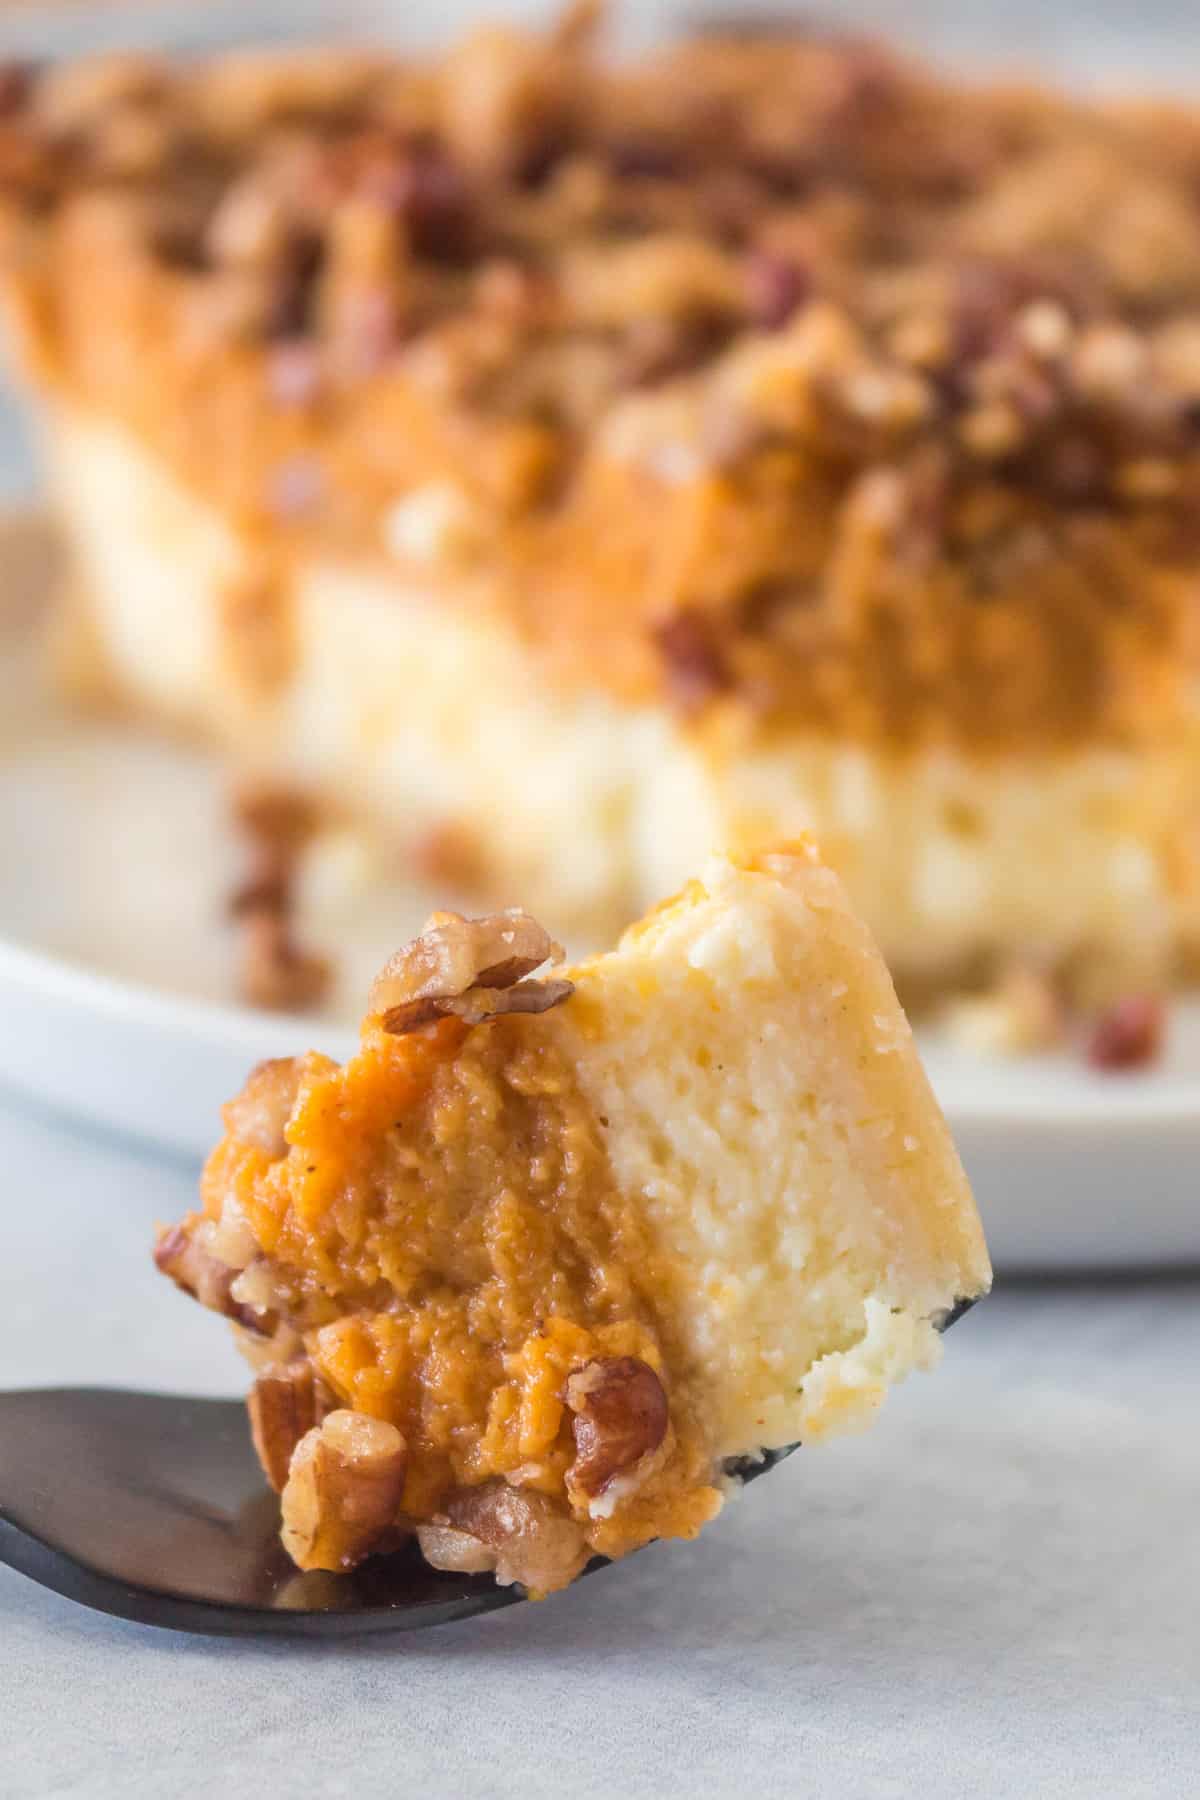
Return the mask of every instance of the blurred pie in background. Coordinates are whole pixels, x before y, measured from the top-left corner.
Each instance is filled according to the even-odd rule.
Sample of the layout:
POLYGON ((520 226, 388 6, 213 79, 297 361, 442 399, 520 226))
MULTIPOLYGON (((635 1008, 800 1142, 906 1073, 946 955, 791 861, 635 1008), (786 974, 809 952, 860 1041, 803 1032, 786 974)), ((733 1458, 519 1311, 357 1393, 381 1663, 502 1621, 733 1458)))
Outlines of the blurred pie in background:
POLYGON ((814 830, 910 999, 976 992, 971 1028, 999 1043, 1050 1039, 1070 1008, 1100 1015, 1096 1059, 1140 1061, 1157 1043, 1159 995, 1184 976, 1200 942, 1197 598, 1200 552, 1200 113, 941 79, 865 41, 707 34, 623 64, 599 56, 587 7, 543 37, 489 27, 428 62, 348 49, 231 54, 194 63, 123 57, 2 75, 0 145, 5 290, 18 366, 37 403, 51 493, 74 562, 67 672, 80 691, 219 744, 242 787, 241 818, 266 846, 242 904, 254 936, 250 989, 272 1005, 311 1002, 322 970, 287 939, 291 863, 326 820, 348 820, 456 887, 521 899, 576 942, 603 941, 705 858, 814 830))

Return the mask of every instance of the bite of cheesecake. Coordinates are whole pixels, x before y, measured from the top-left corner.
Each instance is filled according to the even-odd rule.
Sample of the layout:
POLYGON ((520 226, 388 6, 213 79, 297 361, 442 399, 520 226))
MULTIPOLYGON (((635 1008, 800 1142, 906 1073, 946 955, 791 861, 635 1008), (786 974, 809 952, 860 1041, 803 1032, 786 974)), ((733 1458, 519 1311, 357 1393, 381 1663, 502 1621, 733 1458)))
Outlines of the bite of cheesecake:
POLYGON ((249 1412, 264 1471, 282 1496, 283 1542, 300 1568, 345 1569, 412 1536, 435 1567, 486 1571, 539 1595, 564 1586, 597 1554, 615 1558, 655 1538, 693 1537, 716 1512, 746 1458, 865 1426, 894 1381, 937 1360, 940 1325, 991 1280, 983 1234, 960 1165, 879 954, 813 847, 806 840, 745 859, 714 859, 682 893, 626 932, 616 949, 573 968, 537 973, 557 948, 528 914, 438 915, 375 981, 359 1052, 342 1067, 316 1053, 259 1067, 225 1111, 226 1133, 204 1171, 202 1209, 159 1235, 157 1262, 180 1286, 231 1319, 257 1371, 249 1412))

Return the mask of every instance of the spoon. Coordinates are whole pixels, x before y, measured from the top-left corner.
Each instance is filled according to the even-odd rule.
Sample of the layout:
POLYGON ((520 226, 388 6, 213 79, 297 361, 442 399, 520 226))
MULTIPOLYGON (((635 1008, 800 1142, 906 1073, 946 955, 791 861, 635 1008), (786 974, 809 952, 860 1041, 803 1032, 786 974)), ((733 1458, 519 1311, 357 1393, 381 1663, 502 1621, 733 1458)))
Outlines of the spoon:
MULTIPOLYGON (((241 1402, 92 1388, 0 1392, 0 1560, 40 1584, 98 1611, 144 1623, 204 1634, 318 1636, 416 1629, 491 1611, 525 1598, 521 1589, 500 1586, 490 1577, 439 1572, 425 1563, 416 1547, 369 1560, 347 1575, 296 1571, 279 1542, 279 1498, 264 1485, 241 1402)), ((753 1479, 789 1452, 783 1450, 737 1467, 743 1481, 753 1479)), ((587 1571, 607 1566, 598 1557, 587 1571)))
MULTIPOLYGON (((496 1610, 525 1598, 521 1589, 500 1586, 490 1577, 441 1572, 427 1565, 415 1547, 368 1560, 349 1574, 297 1571, 279 1544, 279 1498, 266 1487, 252 1446, 243 1403, 101 1388, 57 1388, 0 1393, 0 1562, 74 1601, 114 1616, 201 1634, 329 1637, 364 1632, 413 1630, 496 1610)), ((770 1470, 799 1446, 727 1461, 726 1473, 746 1484, 770 1470)), ((937 1322, 944 1332, 974 1303, 961 1300, 937 1322)), ((584 1574, 608 1565, 596 1557, 584 1574)))

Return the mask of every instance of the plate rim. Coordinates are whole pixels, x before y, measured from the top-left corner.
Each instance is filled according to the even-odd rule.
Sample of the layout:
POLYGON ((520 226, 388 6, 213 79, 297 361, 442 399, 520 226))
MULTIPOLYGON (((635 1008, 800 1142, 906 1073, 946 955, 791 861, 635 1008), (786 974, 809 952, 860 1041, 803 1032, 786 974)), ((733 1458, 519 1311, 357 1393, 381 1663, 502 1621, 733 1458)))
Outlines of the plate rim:
MULTIPOLYGON (((244 1050, 247 1070, 265 1057, 296 1055, 311 1046, 299 1042, 305 1033, 319 1038, 327 1052, 344 1061, 358 1046, 358 1032, 344 1023, 309 1014, 272 1014, 241 1005, 198 998, 99 970, 65 955, 32 946, 0 931, 0 988, 14 982, 33 992, 42 991, 67 1004, 85 1004, 91 1012, 234 1054, 244 1050)), ((1012 1125, 1050 1129, 1127 1130, 1134 1127, 1196 1126, 1200 1119, 1200 1077, 1124 1071, 1114 1076, 1054 1066, 1043 1071, 1040 1089, 1015 1100, 1006 1081, 999 1081, 993 1094, 987 1092, 988 1059, 972 1057, 969 1078, 939 1068, 938 1048, 917 1031, 917 1040, 932 1087, 952 1129, 1012 1125)), ((1033 1075, 1036 1059, 1024 1058, 1024 1071, 1033 1075)), ((1011 1076, 1016 1066, 1007 1061, 999 1065, 1011 1076)))

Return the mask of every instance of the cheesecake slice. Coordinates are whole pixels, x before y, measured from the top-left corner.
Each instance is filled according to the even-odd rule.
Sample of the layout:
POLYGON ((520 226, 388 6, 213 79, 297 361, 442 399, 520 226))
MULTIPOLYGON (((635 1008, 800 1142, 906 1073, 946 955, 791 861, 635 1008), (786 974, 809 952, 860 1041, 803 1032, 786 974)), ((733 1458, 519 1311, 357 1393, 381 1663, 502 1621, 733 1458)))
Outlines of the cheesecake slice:
POLYGON ((37 405, 50 493, 73 558, 71 678, 147 720, 218 744, 238 774, 295 790, 378 845, 496 903, 515 892, 572 942, 603 945, 713 852, 815 833, 908 997, 1042 976, 1073 1006, 1162 991, 1200 958, 1200 550, 1200 135, 1195 108, 1122 104, 945 77, 862 41, 709 33, 624 62, 589 44, 586 5, 549 34, 490 28, 427 60, 347 49, 163 61, 134 56, 0 74, 0 282, 17 366, 37 405))
POLYGON ((695 1536, 749 1459, 866 1426, 894 1380, 937 1361, 940 1326, 990 1284, 987 1250, 965 1178, 877 949, 809 842, 743 859, 716 859, 683 892, 628 930, 615 950, 577 966, 536 973, 556 947, 528 914, 440 915, 376 979, 358 1053, 342 1067, 317 1054, 260 1066, 225 1112, 226 1134, 204 1171, 203 1209, 160 1235, 156 1261, 182 1287, 231 1319, 258 1373, 248 1406, 263 1469, 282 1496, 283 1542, 300 1568, 343 1569, 412 1535, 436 1567, 484 1571, 542 1594, 567 1584, 596 1553, 615 1558, 655 1538, 695 1536))

